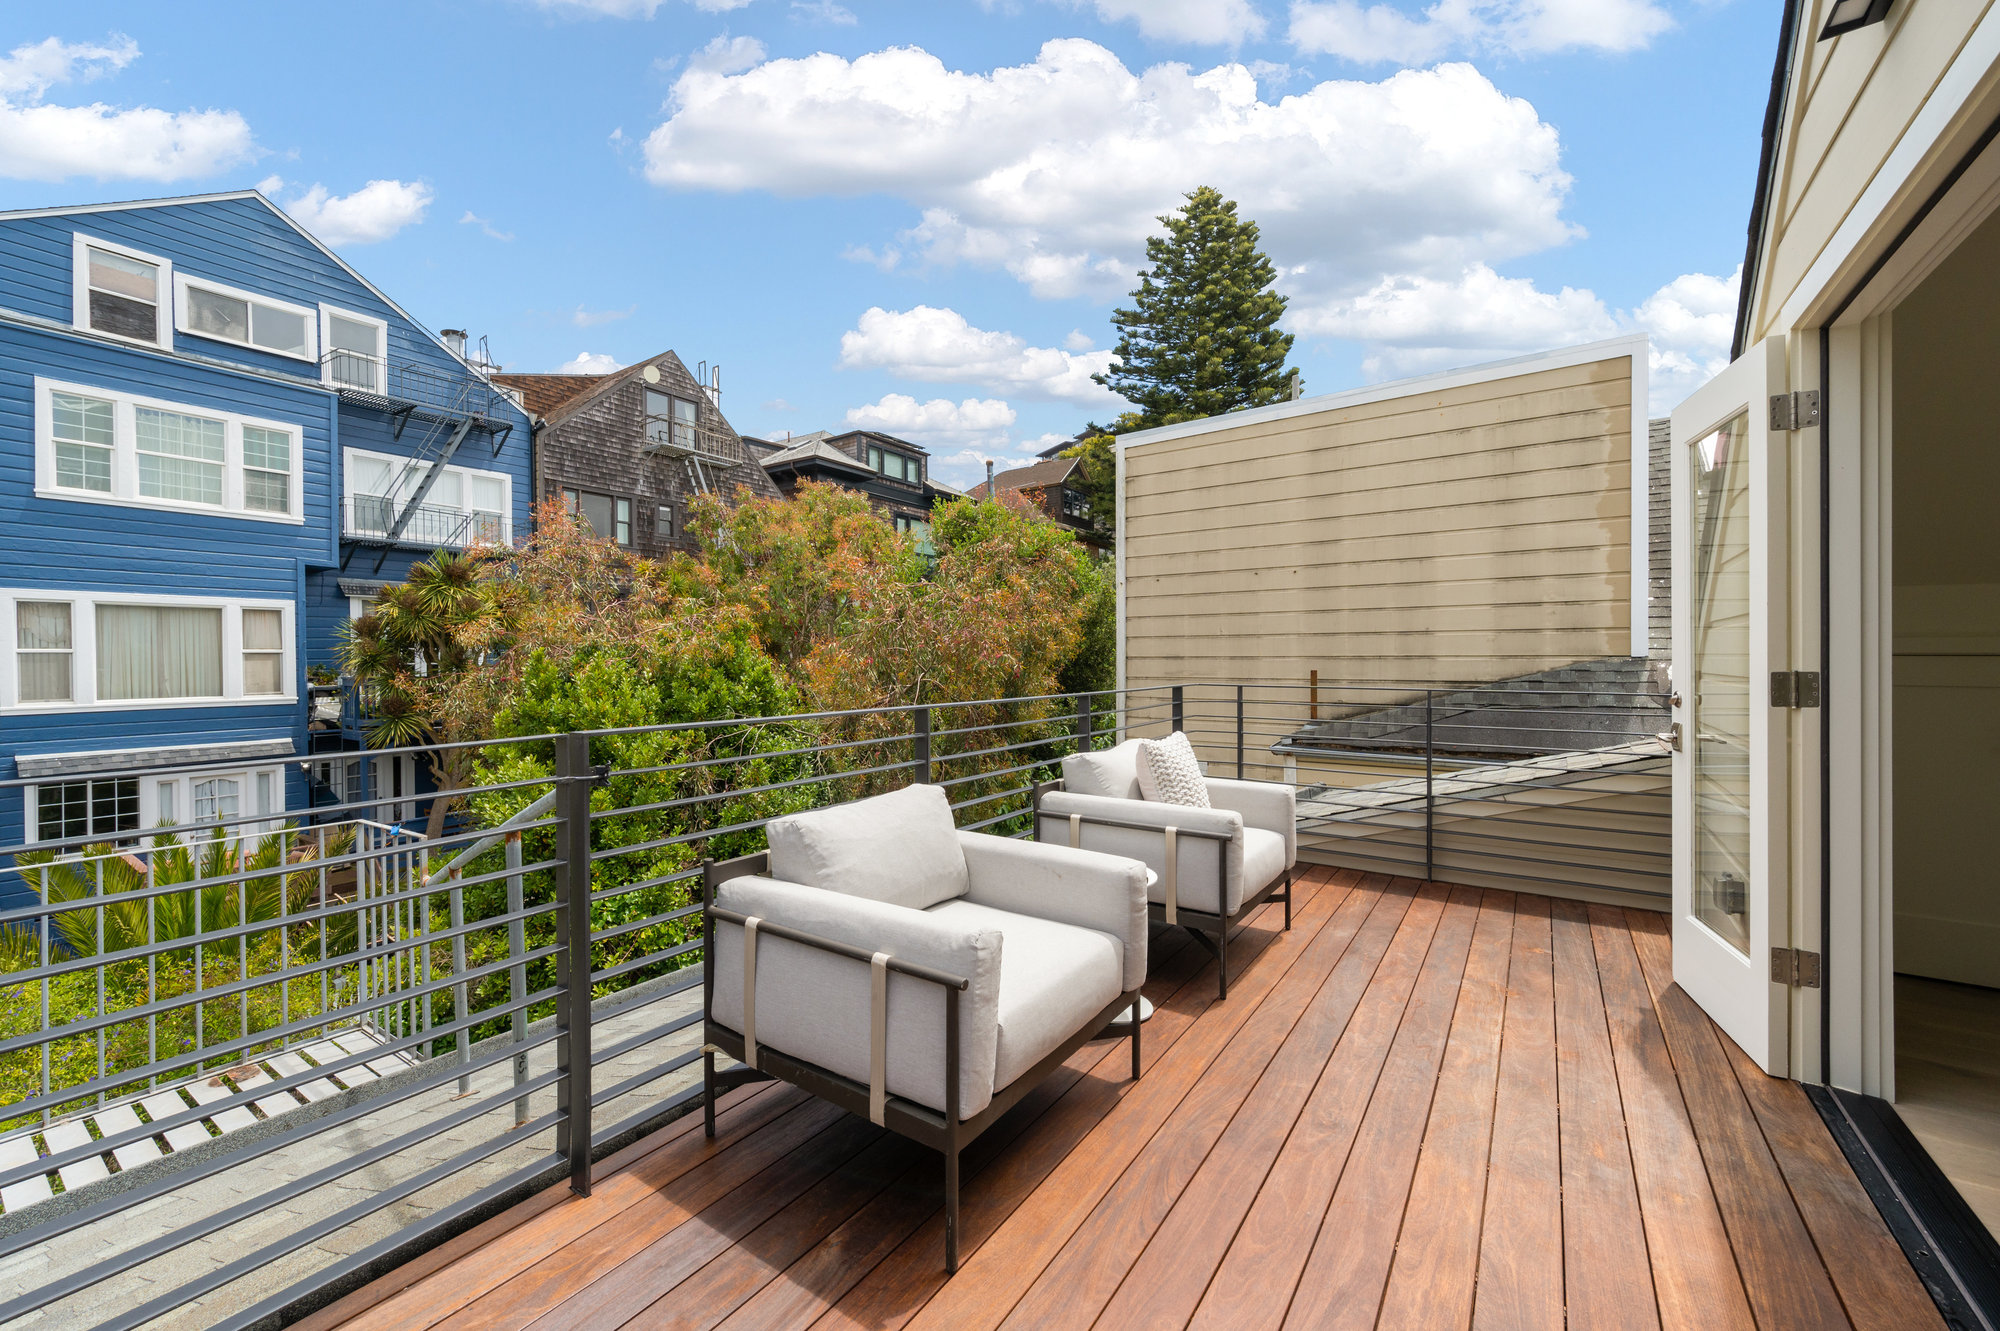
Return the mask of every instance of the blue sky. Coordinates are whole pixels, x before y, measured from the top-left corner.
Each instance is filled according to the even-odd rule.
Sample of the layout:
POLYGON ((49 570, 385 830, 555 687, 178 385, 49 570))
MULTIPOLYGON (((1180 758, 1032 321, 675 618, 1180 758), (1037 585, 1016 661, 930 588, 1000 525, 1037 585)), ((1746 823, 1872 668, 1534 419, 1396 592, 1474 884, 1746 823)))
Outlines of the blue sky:
POLYGON ((1654 336, 1654 408, 1663 410, 1720 366, 1727 338, 1777 27, 1776 0, 1444 0, 1427 5, 1285 0, 451 0, 314 7, 79 2, 14 16, 0 58, 0 207, 23 207, 260 186, 421 319, 482 334, 510 370, 625 363, 667 348, 722 367, 724 411, 742 432, 773 435, 868 424, 924 443, 945 479, 974 480, 988 455, 1008 461, 1121 407, 1088 381, 1114 342, 1107 316, 1131 283, 1151 220, 1197 184, 1216 184, 1262 225, 1286 294, 1310 393, 1642 329, 1654 336))

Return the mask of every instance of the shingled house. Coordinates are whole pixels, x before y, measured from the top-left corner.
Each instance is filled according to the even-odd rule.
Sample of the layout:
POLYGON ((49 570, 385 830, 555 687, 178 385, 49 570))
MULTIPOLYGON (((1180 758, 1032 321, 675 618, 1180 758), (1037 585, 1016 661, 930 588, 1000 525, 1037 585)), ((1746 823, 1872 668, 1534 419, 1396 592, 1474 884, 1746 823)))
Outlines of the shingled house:
POLYGON ((961 492, 930 478, 927 451, 907 440, 877 432, 856 430, 835 435, 824 430, 780 440, 748 439, 744 441, 777 488, 789 498, 803 481, 821 481, 860 491, 889 518, 897 530, 927 536, 930 510, 939 501, 959 497, 961 492))
POLYGON ((499 374, 493 382, 518 392, 537 425, 533 490, 538 499, 560 498, 599 534, 648 557, 694 548, 684 532, 688 502, 699 493, 733 497, 742 486, 758 497, 777 497, 779 490, 721 413, 712 388, 701 385, 674 352, 669 351, 608 374, 499 374))
MULTIPOLYGON (((1094 531, 1088 503, 1082 491, 1075 486, 1080 460, 1073 458, 1052 457, 1000 473, 992 478, 991 489, 999 494, 1020 493, 1041 508, 1051 519, 1074 530, 1081 539, 1096 548, 1105 549, 1110 543, 1094 531)), ((989 483, 983 481, 968 492, 972 498, 984 500, 989 494, 989 483)))

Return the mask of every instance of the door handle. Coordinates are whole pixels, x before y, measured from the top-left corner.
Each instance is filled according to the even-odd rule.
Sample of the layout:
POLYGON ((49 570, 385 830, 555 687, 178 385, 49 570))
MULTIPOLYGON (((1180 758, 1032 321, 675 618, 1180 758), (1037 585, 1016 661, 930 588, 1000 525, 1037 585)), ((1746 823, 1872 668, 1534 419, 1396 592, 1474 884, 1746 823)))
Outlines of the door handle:
POLYGON ((1683 751, 1683 730, 1681 722, 1672 722, 1667 730, 1656 733, 1656 738, 1667 745, 1676 752, 1683 751))

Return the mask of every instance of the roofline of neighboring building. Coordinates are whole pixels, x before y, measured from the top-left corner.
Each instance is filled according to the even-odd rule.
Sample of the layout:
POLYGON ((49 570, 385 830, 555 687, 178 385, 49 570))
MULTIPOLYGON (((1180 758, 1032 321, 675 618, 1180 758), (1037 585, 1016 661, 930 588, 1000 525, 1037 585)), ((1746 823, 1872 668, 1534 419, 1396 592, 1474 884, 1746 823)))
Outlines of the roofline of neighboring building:
POLYGON ((875 438, 909 449, 926 457, 930 456, 929 450, 909 440, 881 431, 858 427, 837 432, 824 432, 829 440, 859 435, 875 438))
MULTIPOLYGON (((1635 388, 1644 389, 1648 335, 1637 333, 1569 347, 1269 405, 1136 432, 1116 437, 1118 450, 1301 416, 1399 397, 1426 390, 1441 390, 1507 378, 1546 369, 1557 369, 1626 355, 1633 356, 1635 388)), ((1635 412, 1644 413, 1645 404, 1642 391, 1635 393, 1635 412)))
POLYGON ((255 198, 402 318, 425 335, 439 348, 476 376, 482 373, 430 329, 354 268, 259 190, 248 189, 94 204, 0 211, 0 221, 40 217, 79 215, 255 198))
POLYGON ((1770 91, 1763 124, 1758 172, 1751 208, 1730 359, 1740 358, 1745 348, 1752 299, 1761 258, 1770 198, 1775 181, 1783 108, 1789 92, 1790 72, 1796 46, 1797 32, 1801 19, 1797 0, 1785 0, 1770 91))

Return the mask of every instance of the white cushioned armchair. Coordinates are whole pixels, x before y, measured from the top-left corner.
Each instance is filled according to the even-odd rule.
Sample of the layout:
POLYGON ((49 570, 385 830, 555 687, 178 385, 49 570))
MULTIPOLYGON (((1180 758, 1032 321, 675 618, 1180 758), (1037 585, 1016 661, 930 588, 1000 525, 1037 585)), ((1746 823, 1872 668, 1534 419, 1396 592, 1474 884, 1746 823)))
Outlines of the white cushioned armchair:
POLYGON ((1298 859, 1294 791, 1286 784, 1203 777, 1211 808, 1147 801, 1140 796, 1137 739, 1106 750, 1065 756, 1062 781, 1037 787, 1035 833, 1040 842, 1066 844, 1140 860, 1154 872, 1148 910, 1153 920, 1187 929, 1217 957, 1220 995, 1226 998, 1228 985, 1227 937, 1238 919, 1274 896, 1284 902, 1286 929, 1291 927, 1292 877, 1298 859))
MULTIPOLYGON (((1135 1010, 1147 968, 1147 869, 1132 858, 956 830, 944 790, 921 784, 878 797, 775 820, 768 827, 769 852, 704 867, 707 1130, 713 1136, 716 1095, 743 1081, 774 1076, 945 1153, 947 1268, 957 1270, 958 1152, 1115 1017, 1135 1010), (746 1066, 717 1073, 718 1052, 746 1066)), ((1133 1076, 1140 1072, 1139 1022, 1131 1022, 1133 1076)))

